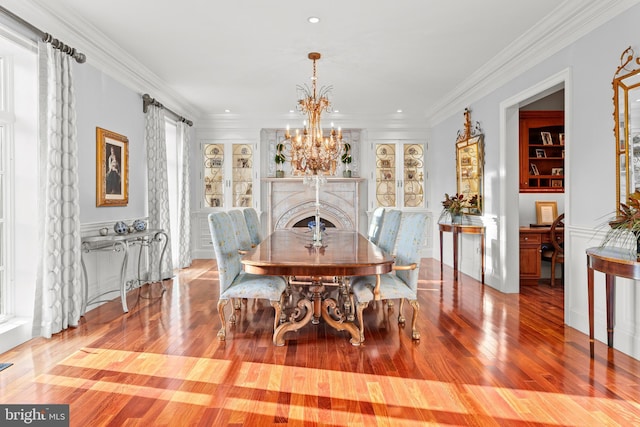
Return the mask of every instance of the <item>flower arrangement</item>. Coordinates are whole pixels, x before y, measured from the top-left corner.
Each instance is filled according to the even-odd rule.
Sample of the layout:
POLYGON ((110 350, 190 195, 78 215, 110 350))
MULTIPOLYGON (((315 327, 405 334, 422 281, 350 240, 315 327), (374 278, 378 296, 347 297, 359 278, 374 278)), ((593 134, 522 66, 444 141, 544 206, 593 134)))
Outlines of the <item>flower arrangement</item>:
POLYGON ((451 196, 445 193, 445 199, 441 202, 446 212, 447 211, 452 215, 459 215, 470 209, 477 206, 478 195, 475 195, 470 198, 467 198, 464 194, 460 193, 451 196))
POLYGON ((640 191, 637 190, 633 193, 629 194, 628 199, 626 204, 621 202, 619 207, 619 211, 613 219, 608 222, 610 228, 606 233, 601 245, 602 246, 613 243, 631 246, 632 242, 636 244, 636 248, 640 250, 640 191))

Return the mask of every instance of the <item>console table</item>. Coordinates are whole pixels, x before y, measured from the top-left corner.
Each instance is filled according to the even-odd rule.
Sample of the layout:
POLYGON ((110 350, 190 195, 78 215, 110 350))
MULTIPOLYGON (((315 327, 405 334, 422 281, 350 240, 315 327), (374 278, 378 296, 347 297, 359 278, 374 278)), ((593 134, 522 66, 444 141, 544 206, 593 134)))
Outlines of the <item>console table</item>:
POLYGON ((589 327, 590 355, 592 359, 594 356, 594 271, 599 271, 605 274, 606 291, 607 343, 608 347, 613 347, 613 334, 615 319, 615 276, 636 280, 640 280, 640 263, 637 258, 636 254, 631 253, 628 249, 612 247, 594 247, 586 250, 587 261, 589 327))
POLYGON ((458 242, 460 234, 477 234, 481 236, 480 242, 481 256, 481 283, 484 284, 485 264, 485 227, 481 225, 453 224, 449 223, 440 223, 439 226, 440 248, 440 265, 441 281, 443 277, 443 232, 453 232, 453 255, 454 281, 458 281, 458 242))
MULTIPOLYGON (((85 286, 82 311, 84 313, 88 304, 107 301, 97 299, 109 293, 116 291, 117 289, 104 292, 91 298, 88 295, 88 277, 84 259, 86 254, 97 251, 114 251, 123 253, 123 261, 120 270, 120 294, 122 307, 124 312, 128 312, 126 297, 127 288, 126 283, 126 274, 129 252, 129 247, 136 245, 143 247, 147 247, 153 243, 163 243, 158 262, 158 268, 159 276, 162 286, 162 293, 165 289, 161 268, 168 241, 168 237, 164 230, 158 229, 156 230, 151 229, 119 235, 95 236, 82 237, 82 250, 81 261, 85 286)), ((141 283, 140 273, 142 249, 141 248, 138 258, 137 280, 141 283)))

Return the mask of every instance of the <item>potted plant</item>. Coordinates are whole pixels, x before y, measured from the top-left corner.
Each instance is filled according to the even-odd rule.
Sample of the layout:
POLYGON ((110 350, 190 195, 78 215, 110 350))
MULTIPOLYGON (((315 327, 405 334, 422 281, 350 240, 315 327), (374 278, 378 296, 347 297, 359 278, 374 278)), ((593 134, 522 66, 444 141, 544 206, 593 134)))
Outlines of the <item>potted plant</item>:
POLYGON ((602 242, 601 246, 605 246, 613 244, 617 246, 628 246, 634 248, 639 255, 640 253, 640 191, 637 190, 633 193, 629 194, 628 199, 626 204, 621 202, 619 208, 618 212, 614 218, 608 222, 609 228, 602 242))
POLYGON ((341 162, 345 165, 345 169, 343 172, 343 176, 346 177, 351 177, 351 171, 349 168, 349 166, 352 161, 352 157, 350 153, 351 147, 349 143, 345 142, 343 148, 343 153, 341 157, 341 162))
POLYGON ((282 168, 286 160, 286 158, 283 152, 284 150, 284 144, 279 142, 276 146, 276 152, 274 160, 276 164, 276 178, 280 178, 284 177, 284 172, 282 168))
POLYGON ((453 224, 460 224, 462 221, 462 216, 464 213, 477 206, 478 196, 475 195, 468 199, 463 193, 457 193, 451 196, 445 193, 445 198, 442 203, 444 209, 441 218, 446 214, 449 215, 453 224))

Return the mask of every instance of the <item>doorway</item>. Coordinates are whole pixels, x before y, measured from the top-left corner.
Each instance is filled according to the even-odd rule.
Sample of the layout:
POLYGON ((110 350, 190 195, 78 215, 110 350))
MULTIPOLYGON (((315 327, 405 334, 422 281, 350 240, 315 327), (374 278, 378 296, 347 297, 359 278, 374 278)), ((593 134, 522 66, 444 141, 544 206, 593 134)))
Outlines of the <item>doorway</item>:
MULTIPOLYGON (((501 287, 501 291, 507 293, 518 293, 520 289, 520 281, 519 274, 520 270, 519 251, 509 248, 519 248, 520 205, 519 180, 512 177, 519 177, 519 146, 517 142, 519 137, 519 111, 523 106, 531 104, 548 96, 564 89, 565 131, 565 169, 569 171, 570 158, 571 128, 571 117, 570 104, 566 101, 571 99, 570 69, 566 69, 502 102, 500 106, 500 125, 501 129, 500 144, 500 198, 499 221, 499 238, 500 246, 499 253, 501 270, 499 271, 501 287)), ((569 201, 571 188, 570 174, 565 173, 565 187, 564 200, 569 201)), ((564 206, 565 218, 565 224, 570 221, 570 204, 566 202, 564 206)), ((565 253, 565 262, 570 263, 570 250, 565 253)), ((570 282, 570 269, 566 270, 565 281, 570 282)))

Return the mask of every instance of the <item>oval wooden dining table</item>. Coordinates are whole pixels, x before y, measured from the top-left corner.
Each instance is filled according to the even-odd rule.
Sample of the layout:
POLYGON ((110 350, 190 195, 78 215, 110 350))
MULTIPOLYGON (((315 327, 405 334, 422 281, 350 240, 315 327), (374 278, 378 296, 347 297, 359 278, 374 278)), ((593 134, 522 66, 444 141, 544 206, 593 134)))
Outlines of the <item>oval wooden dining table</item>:
POLYGON ((321 317, 334 329, 348 331, 351 336, 351 344, 358 346, 363 340, 359 328, 347 318, 343 305, 333 298, 323 298, 325 287, 321 277, 334 277, 347 278, 351 276, 376 275, 390 272, 394 261, 393 257, 368 240, 358 232, 328 228, 323 234, 321 245, 314 246, 311 232, 304 229, 276 230, 241 259, 246 272, 254 274, 306 277, 311 279, 309 290, 311 294, 311 300, 302 294, 289 318, 278 326, 274 332, 273 343, 278 346, 284 345, 284 333, 297 330, 310 322, 317 323, 321 317), (333 315, 329 312, 331 308, 333 315))

